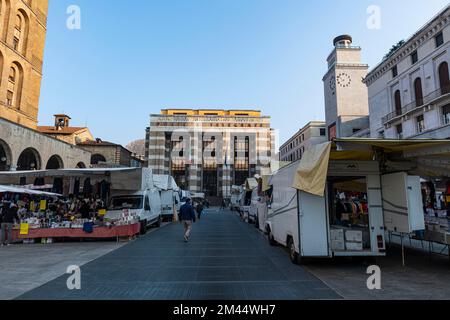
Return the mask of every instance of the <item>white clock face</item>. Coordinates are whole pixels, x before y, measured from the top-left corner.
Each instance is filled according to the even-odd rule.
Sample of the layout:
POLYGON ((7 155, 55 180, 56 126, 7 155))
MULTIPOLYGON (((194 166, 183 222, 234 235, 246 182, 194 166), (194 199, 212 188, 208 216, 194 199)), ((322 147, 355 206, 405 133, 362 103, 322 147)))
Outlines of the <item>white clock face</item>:
POLYGON ((337 75, 337 83, 338 83, 340 87, 349 87, 351 84, 352 80, 350 76, 346 73, 341 73, 337 75))

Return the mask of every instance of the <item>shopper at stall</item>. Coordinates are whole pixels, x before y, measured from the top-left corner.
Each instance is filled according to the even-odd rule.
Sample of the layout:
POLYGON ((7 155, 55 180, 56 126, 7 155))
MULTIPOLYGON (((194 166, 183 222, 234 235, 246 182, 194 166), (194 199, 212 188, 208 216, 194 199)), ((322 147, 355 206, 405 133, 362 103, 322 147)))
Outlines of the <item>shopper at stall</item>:
POLYGON ((189 240, 192 228, 192 224, 195 223, 196 219, 195 214, 195 210, 193 206, 191 204, 191 200, 187 199, 185 204, 180 208, 179 219, 182 224, 183 224, 184 228, 184 238, 185 242, 188 242, 189 240))
POLYGON ((88 200, 84 200, 82 204, 79 211, 81 215, 82 219, 89 219, 90 217, 90 206, 88 202, 88 200))
POLYGON ((9 207, 10 208, 3 206, 3 207, 1 215, 1 221, 2 219, 1 228, 1 244, 2 246, 7 245, 9 246, 12 242, 12 234, 13 226, 15 221, 19 221, 19 218, 17 213, 18 209, 17 205, 13 203, 11 203, 9 207))

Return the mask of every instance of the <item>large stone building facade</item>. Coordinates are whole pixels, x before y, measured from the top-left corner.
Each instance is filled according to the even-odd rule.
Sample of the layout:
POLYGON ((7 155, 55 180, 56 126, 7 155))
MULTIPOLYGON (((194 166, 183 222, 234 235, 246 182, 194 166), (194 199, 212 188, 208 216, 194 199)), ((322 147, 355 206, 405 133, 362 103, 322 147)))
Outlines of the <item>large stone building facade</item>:
POLYGON ((333 42, 334 46, 333 50, 327 59, 328 67, 327 71, 323 78, 324 88, 326 124, 328 132, 329 139, 342 137, 357 136, 363 136, 367 135, 369 126, 368 91, 366 86, 361 80, 367 75, 368 65, 361 62, 361 48, 357 46, 352 45, 352 37, 348 35, 343 35, 335 38, 333 42))
POLYGON ((45 42, 48 6, 48 0, 0 0, 0 171, 11 170, 29 170, 85 167, 89 165, 91 155, 90 153, 63 139, 56 139, 53 135, 38 131, 37 124, 45 42))
POLYGON ((369 97, 371 136, 375 138, 381 137, 394 139, 411 138, 436 138, 445 139, 450 138, 450 77, 449 73, 450 55, 450 5, 434 17, 394 52, 393 52, 370 72, 364 80, 368 87, 369 97))
POLYGON ((48 1, 44 0, 35 1, 29 0, 0 0, 0 117, 29 128, 35 129, 37 125, 38 112, 46 32, 48 1))
POLYGON ((303 154, 307 148, 313 145, 319 144, 327 141, 326 126, 325 122, 321 121, 311 121, 290 138, 280 147, 279 151, 279 155, 280 161, 285 162, 294 162, 299 160, 302 158, 303 154))
POLYGON ((0 171, 16 171, 46 169, 75 168, 84 168, 90 165, 91 153, 68 143, 62 142, 24 126, 16 124, 4 119, 0 119, 0 171))
POLYGON ((211 197, 225 197, 230 196, 232 185, 240 185, 244 183, 246 178, 269 171, 271 157, 275 156, 274 132, 270 127, 270 117, 262 116, 260 111, 252 110, 219 110, 165 109, 159 114, 151 115, 150 126, 148 132, 147 151, 149 167, 157 174, 169 174, 174 177, 178 185, 187 190, 194 192, 204 192, 211 197))

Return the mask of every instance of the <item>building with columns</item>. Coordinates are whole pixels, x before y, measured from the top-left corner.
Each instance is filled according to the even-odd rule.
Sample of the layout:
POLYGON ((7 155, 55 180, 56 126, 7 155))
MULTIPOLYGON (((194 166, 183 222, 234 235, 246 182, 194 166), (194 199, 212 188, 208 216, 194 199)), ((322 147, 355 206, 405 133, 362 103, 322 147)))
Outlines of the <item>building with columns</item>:
POLYGON ((329 139, 343 137, 357 136, 363 137, 368 135, 369 122, 368 93, 367 86, 361 81, 366 77, 368 69, 368 65, 361 62, 361 48, 356 46, 352 45, 352 37, 348 35, 342 35, 334 39, 333 43, 334 47, 327 59, 328 67, 327 71, 323 78, 324 87, 325 109, 327 133, 329 139))
POLYGON ((395 51, 391 53, 373 69, 369 72, 364 81, 368 88, 369 98, 371 136, 391 139, 414 138, 431 138, 446 139, 450 138, 450 77, 449 73, 450 55, 450 4, 440 12, 408 39, 395 51))
POLYGON ((240 185, 244 183, 246 178, 259 174, 263 174, 269 171, 271 157, 275 155, 274 132, 270 127, 270 117, 264 116, 257 110, 221 110, 163 109, 160 114, 151 115, 146 145, 148 158, 148 165, 156 174, 169 174, 174 177, 178 185, 187 190, 195 192, 205 192, 208 197, 226 197, 231 195, 231 185, 240 185))

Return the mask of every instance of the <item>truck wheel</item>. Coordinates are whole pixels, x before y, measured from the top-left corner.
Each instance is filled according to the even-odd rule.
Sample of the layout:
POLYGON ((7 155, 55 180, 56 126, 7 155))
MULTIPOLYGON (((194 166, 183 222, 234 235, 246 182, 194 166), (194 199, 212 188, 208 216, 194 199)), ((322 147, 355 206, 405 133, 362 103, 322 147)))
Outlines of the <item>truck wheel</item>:
POLYGON ((299 256, 297 252, 295 251, 295 247, 294 242, 292 238, 289 238, 288 245, 289 250, 289 254, 291 262, 295 264, 299 264, 299 256))
POLYGON ((269 245, 274 246, 276 246, 277 243, 276 242, 270 230, 269 229, 268 236, 269 245))
POLYGON ((155 225, 156 227, 160 227, 161 225, 162 219, 161 215, 160 215, 155 225))
POLYGON ((147 220, 143 220, 145 221, 141 221, 140 226, 140 233, 141 235, 145 235, 147 230, 147 220))

